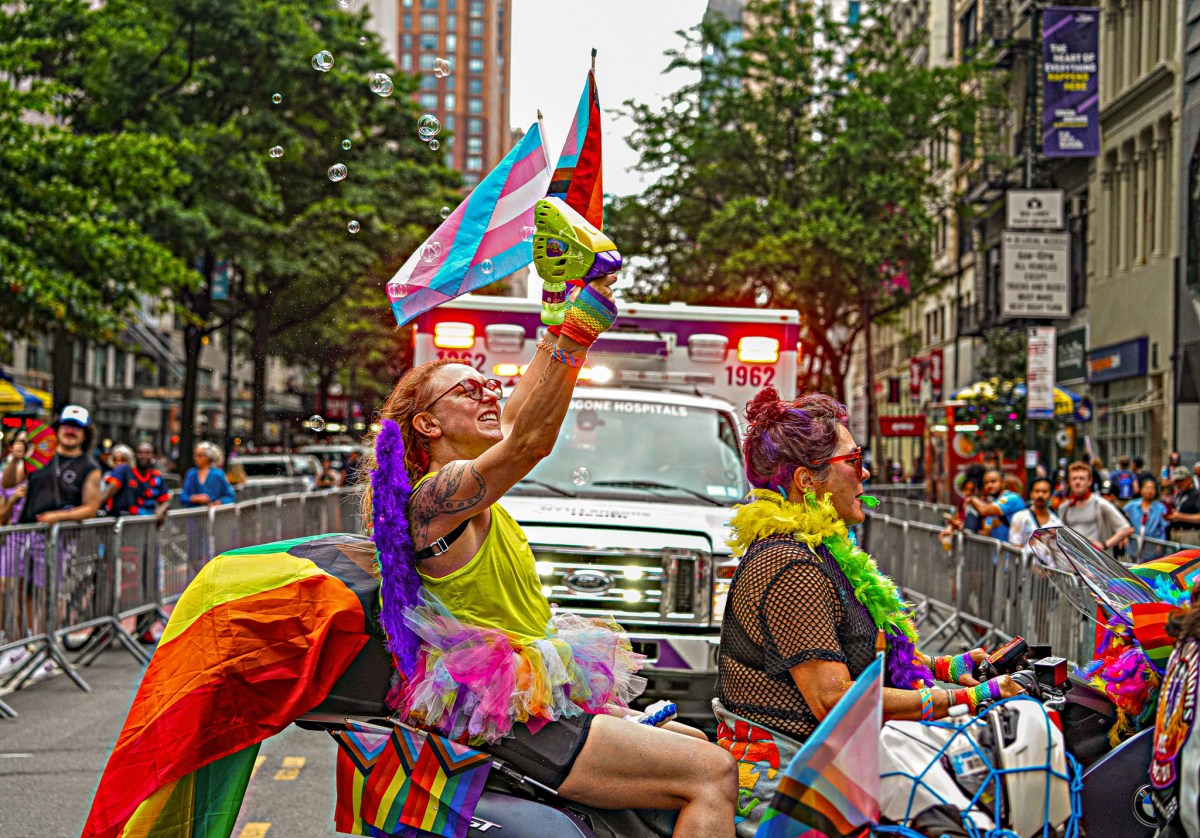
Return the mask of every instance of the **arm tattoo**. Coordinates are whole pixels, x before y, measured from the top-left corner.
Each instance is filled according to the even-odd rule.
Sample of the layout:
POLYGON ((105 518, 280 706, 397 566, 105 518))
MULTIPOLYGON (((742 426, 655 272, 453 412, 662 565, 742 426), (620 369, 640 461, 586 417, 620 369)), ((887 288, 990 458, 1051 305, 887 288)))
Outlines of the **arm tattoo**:
POLYGON ((429 543, 428 532, 430 524, 440 515, 453 515, 474 507, 482 500, 486 492, 486 483, 470 461, 450 464, 419 488, 410 501, 409 514, 411 533, 418 550, 429 543))

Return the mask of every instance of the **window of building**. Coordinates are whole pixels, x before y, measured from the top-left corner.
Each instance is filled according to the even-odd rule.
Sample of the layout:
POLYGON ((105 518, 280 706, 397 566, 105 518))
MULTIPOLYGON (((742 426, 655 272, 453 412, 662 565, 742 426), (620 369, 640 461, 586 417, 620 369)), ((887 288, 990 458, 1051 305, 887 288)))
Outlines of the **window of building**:
POLYGON ((421 34, 419 42, 421 51, 436 51, 439 46, 439 37, 435 34, 421 34))
POLYGON ((471 73, 482 73, 484 70, 484 60, 477 58, 473 58, 468 60, 468 71, 471 73))
POLYGON ((457 5, 456 0, 447 0, 446 5, 447 11, 453 12, 456 11, 456 7, 457 5))
POLYGON ((114 352, 114 377, 113 386, 119 388, 124 388, 127 386, 126 375, 126 370, 127 364, 125 351, 117 348, 114 352))
POLYGON ((422 30, 431 31, 436 31, 440 29, 438 16, 435 14, 425 13, 420 16, 421 28, 422 30))
POLYGON ((432 110, 438 108, 438 97, 436 93, 421 93, 418 100, 421 106, 426 109, 432 110))
POLYGON ((412 55, 409 53, 405 53, 400 56, 400 68, 404 71, 412 71, 412 55))
POLYGON ((149 356, 141 355, 136 358, 134 366, 134 386, 142 388, 155 387, 158 383, 158 367, 156 362, 149 356))
POLYGON ((478 184, 480 179, 478 175, 472 174, 465 174, 462 179, 465 187, 473 187, 478 184))
POLYGON ((469 98, 468 103, 468 112, 472 114, 478 114, 482 113, 482 100, 478 98, 469 98))
POLYGON ((469 136, 467 140, 467 152, 470 154, 482 154, 482 138, 477 136, 469 136))
POLYGON ((483 40, 476 38, 469 39, 469 51, 471 55, 482 55, 483 51, 483 40))
POLYGON ((482 17, 484 13, 484 5, 483 0, 472 0, 469 4, 469 15, 482 17))
POLYGON ((978 15, 977 2, 972 2, 965 10, 959 20, 959 29, 961 54, 965 57, 974 51, 978 43, 978 15))
POLYGON ((81 382, 85 382, 87 370, 86 367, 86 349, 83 344, 78 342, 74 344, 73 355, 73 375, 76 381, 81 382))
POLYGON ((483 134, 483 120, 479 118, 470 118, 468 122, 468 133, 475 134, 483 134))
MULTIPOLYGON (((423 75, 420 80, 420 89, 436 89, 438 85, 438 79, 432 75, 423 75)), ((424 59, 426 56, 422 55, 422 69, 429 69, 424 67, 424 59)))
POLYGON ((411 33, 405 33, 401 35, 401 48, 405 50, 410 50, 412 47, 413 39, 411 33))
POLYGON ((469 21, 468 34, 472 36, 483 36, 484 26, 482 19, 472 19, 469 21))
POLYGON ((469 78, 468 83, 468 93, 478 95, 482 94, 482 80, 479 78, 469 78))
POLYGON ((419 66, 421 70, 432 70, 434 69, 437 56, 431 52, 421 53, 419 57, 419 66))
POLYGON ((403 6, 406 8, 411 8, 413 5, 413 0, 403 0, 403 6))
POLYGON ((456 107, 456 95, 453 93, 446 93, 443 98, 443 105, 446 110, 454 110, 456 107))
POLYGON ((444 28, 448 31, 457 31, 457 18, 455 14, 446 15, 445 21, 446 23, 444 28))
POLYGON ((481 156, 468 156, 466 159, 466 169, 469 171, 480 171, 483 165, 481 156))
POLYGON ((449 54, 453 54, 457 49, 457 35, 451 32, 445 35, 445 51, 449 54))
POLYGON ((413 19, 411 13, 404 13, 402 17, 402 29, 407 30, 412 30, 413 26, 413 19))
POLYGON ((436 10, 438 7, 438 0, 421 0, 421 8, 426 9, 432 9, 436 10))
POLYGON ((443 127, 448 131, 453 132, 456 128, 456 122, 454 114, 446 114, 441 120, 443 127))

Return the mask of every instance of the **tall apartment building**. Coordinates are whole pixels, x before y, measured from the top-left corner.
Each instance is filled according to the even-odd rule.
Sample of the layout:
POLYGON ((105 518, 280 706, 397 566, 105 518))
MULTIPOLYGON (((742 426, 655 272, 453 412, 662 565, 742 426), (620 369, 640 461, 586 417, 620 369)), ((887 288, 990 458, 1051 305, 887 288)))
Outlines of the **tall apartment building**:
POLYGON ((423 111, 436 116, 450 135, 438 137, 449 164, 463 173, 465 187, 473 187, 508 151, 511 145, 509 110, 512 0, 369 0, 373 29, 381 35, 385 50, 400 72, 418 74, 421 86, 415 97, 423 111), (440 57, 451 62, 451 74, 440 79, 435 74, 435 64, 440 57))

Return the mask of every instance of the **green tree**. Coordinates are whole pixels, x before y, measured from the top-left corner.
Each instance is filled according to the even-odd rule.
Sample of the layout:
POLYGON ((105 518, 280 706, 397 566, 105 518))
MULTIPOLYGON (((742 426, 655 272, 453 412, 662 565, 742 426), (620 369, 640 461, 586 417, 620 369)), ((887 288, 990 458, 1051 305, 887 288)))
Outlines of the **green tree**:
MULTIPOLYGON (((149 229, 173 252, 199 268, 200 284, 176 298, 186 316, 182 451, 192 442, 198 375, 205 338, 234 313, 268 309, 249 326, 277 333, 320 316, 320 305, 354 282, 377 283, 382 306, 382 283, 436 219, 435 208, 457 180, 416 137, 416 112, 408 96, 416 81, 397 76, 394 96, 382 99, 368 90, 368 76, 387 67, 376 41, 365 33, 362 14, 350 14, 323 0, 112 0, 94 9, 85 0, 68 0, 21 14, 27 28, 44 32, 52 45, 41 57, 45 69, 70 90, 64 113, 77 134, 143 130, 174 143, 176 166, 189 180, 174 192, 174 201, 149 217, 149 229), (236 308, 213 299, 213 283, 219 260, 230 260, 243 274, 243 296, 236 308), (314 71, 309 59, 320 50, 330 50, 336 63, 329 73, 314 71), (343 184, 330 183, 324 172, 334 162, 345 162, 352 174, 343 184), (345 227, 355 217, 365 232, 352 237, 345 227), (349 153, 340 148, 343 137, 356 143, 349 153), (266 151, 278 144, 283 157, 271 158, 266 151)), ((261 402, 255 411, 261 427, 261 402)))
POLYGON ((740 23, 714 17, 684 35, 685 45, 671 53, 671 68, 698 72, 699 80, 682 87, 659 107, 626 103, 637 126, 630 143, 640 154, 639 170, 658 176, 642 195, 616 201, 611 231, 632 260, 633 295, 642 299, 798 309, 802 316, 802 383, 828 389, 844 400, 851 345, 868 322, 879 322, 936 281, 930 259, 934 209, 946 199, 927 163, 927 148, 934 139, 972 128, 986 96, 980 92, 986 66, 978 61, 950 67, 926 67, 910 59, 917 42, 898 42, 889 24, 890 4, 873 4, 857 25, 848 25, 805 3, 750 0, 740 23))
POLYGON ((103 132, 84 137, 72 133, 56 121, 62 114, 59 104, 66 89, 43 77, 39 57, 48 43, 25 32, 14 17, 0 16, 0 135, 0 269, 6 300, 0 308, 0 330, 16 337, 53 336, 54 398, 59 406, 71 399, 71 356, 75 340, 115 341, 144 296, 184 290, 197 278, 169 250, 154 240, 141 224, 174 190, 185 187, 188 176, 174 167, 171 143, 140 132, 103 132))

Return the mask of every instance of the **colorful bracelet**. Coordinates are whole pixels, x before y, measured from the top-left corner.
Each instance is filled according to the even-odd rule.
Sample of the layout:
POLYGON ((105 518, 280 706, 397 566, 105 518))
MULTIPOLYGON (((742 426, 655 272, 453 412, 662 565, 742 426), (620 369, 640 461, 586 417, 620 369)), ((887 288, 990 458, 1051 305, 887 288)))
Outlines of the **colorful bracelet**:
POLYGON ((951 656, 938 656, 933 659, 931 668, 933 672, 935 680, 942 682, 951 682, 949 671, 951 656))
POLYGON ((923 688, 918 690, 919 695, 921 702, 921 721, 932 721, 934 718, 934 712, 933 695, 931 689, 923 688))
POLYGON ((556 345, 550 351, 552 359, 573 368, 580 368, 584 360, 556 345))
POLYGON ((960 689, 954 692, 955 704, 966 704, 971 714, 976 716, 980 704, 986 700, 998 700, 1003 696, 997 679, 993 679, 973 687, 960 689))
POLYGON ((562 325, 561 334, 584 347, 590 347, 602 333, 612 326, 617 316, 616 304, 598 292, 590 284, 585 286, 573 300, 568 303, 564 320, 562 325))
POLYGON ((961 684, 961 680, 964 675, 973 675, 974 669, 974 662, 970 651, 950 658, 948 664, 948 681, 957 684, 961 684))

